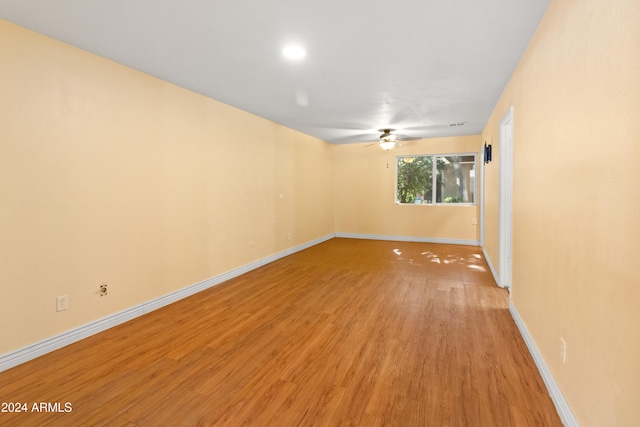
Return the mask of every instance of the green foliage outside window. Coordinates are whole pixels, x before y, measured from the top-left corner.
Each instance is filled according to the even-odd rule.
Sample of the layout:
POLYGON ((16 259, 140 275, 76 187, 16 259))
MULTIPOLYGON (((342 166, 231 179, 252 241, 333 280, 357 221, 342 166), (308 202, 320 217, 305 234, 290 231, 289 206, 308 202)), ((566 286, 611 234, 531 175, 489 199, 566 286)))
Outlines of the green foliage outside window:
POLYGON ((414 156, 397 157, 397 204, 474 203, 475 179, 475 155, 462 155, 458 156, 414 156))

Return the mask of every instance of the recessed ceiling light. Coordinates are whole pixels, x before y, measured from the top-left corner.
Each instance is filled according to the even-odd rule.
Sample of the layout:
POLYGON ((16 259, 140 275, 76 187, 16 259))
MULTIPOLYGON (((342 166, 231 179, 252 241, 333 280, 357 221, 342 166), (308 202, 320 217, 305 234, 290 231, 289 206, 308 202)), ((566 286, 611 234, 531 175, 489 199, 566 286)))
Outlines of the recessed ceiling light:
POLYGON ((306 52, 303 47, 292 45, 284 48, 282 51, 283 54, 286 58, 295 60, 303 58, 306 54, 306 52))

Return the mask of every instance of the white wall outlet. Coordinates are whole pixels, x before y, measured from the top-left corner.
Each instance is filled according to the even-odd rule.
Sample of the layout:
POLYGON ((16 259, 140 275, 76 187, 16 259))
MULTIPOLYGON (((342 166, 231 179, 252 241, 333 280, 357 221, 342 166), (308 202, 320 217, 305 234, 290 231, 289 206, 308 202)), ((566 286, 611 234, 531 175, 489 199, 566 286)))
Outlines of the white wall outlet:
POLYGON ((561 356, 563 364, 566 364, 567 355, 567 351, 566 342, 563 338, 560 338, 561 345, 560 348, 561 356))
POLYGON ((471 224, 473 225, 477 225, 477 220, 478 219, 474 218, 472 219, 471 220, 471 224))
POLYGON ((287 233, 287 240, 291 240, 292 236, 291 237, 291 233, 287 233))
POLYGON ((63 296, 58 296, 56 299, 56 311, 58 312, 63 311, 68 309, 68 296, 66 295, 61 295, 63 296))

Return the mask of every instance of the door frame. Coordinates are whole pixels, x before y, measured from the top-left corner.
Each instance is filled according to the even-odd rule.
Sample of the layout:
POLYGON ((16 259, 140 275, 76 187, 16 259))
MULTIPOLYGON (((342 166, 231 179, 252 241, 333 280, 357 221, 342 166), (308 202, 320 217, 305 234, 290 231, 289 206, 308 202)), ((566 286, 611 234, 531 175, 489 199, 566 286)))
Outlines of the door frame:
POLYGON ((500 134, 499 139, 500 151, 500 194, 499 231, 500 239, 499 274, 499 286, 511 290, 512 286, 512 227, 513 173, 513 106, 511 106, 500 121, 500 134))

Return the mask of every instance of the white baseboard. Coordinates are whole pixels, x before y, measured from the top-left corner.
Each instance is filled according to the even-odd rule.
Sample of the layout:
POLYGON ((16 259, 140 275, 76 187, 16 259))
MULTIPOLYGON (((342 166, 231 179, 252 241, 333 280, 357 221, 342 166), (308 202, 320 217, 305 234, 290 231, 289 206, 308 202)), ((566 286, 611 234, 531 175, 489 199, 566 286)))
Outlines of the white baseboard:
POLYGON ((535 344, 524 323, 512 301, 510 301, 509 310, 530 352, 546 386, 549 393, 559 415, 565 427, 580 427, 560 389, 555 381, 542 356, 535 344))
POLYGON ((255 269, 292 254, 334 238, 336 234, 330 234, 269 256, 195 284, 130 308, 46 339, 0 356, 0 372, 8 369, 103 331, 202 291, 255 269))
POLYGON ((482 247, 482 249, 483 255, 488 265, 493 277, 497 285, 500 286, 500 279, 498 274, 493 265, 491 260, 486 251, 484 247, 482 247))
POLYGON ((400 236, 386 235, 370 234, 348 233, 338 232, 335 237, 342 238, 364 239, 375 240, 397 241, 410 242, 432 243, 449 244, 473 246, 479 246, 479 240, 450 239, 409 236, 400 236))

